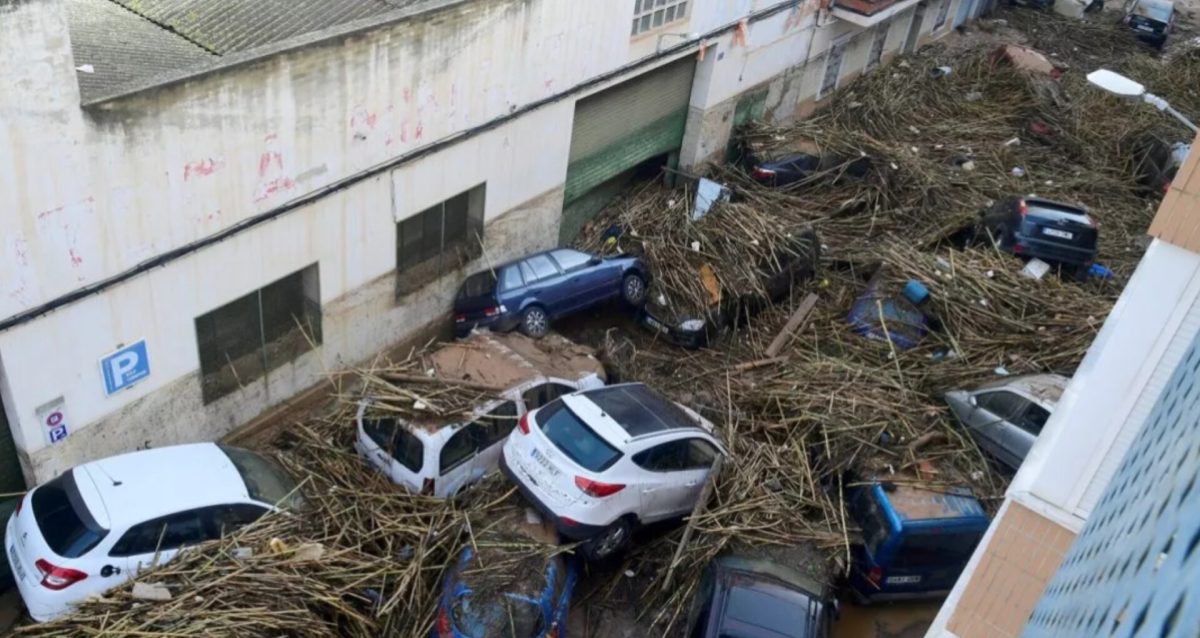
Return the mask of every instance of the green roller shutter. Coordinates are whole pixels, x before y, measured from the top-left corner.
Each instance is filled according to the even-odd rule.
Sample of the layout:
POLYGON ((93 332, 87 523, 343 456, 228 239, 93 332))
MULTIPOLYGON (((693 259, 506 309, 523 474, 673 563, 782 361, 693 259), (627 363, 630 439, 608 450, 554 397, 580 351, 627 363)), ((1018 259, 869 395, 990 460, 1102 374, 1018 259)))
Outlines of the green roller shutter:
POLYGON ((565 242, 572 240, 582 226, 602 205, 597 198, 602 194, 605 202, 612 191, 620 191, 610 183, 621 178, 640 163, 653 157, 678 151, 682 144, 695 68, 694 59, 690 58, 656 69, 580 101, 576 105, 565 191, 564 215, 560 239, 565 242))

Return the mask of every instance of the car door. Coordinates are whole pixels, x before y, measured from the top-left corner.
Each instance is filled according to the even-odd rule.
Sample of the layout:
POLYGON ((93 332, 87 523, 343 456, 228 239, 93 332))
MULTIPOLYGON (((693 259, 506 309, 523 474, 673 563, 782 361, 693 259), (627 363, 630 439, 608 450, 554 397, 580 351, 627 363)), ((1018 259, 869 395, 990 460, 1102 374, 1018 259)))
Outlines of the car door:
POLYGON ((146 521, 130 528, 113 546, 109 553, 110 558, 124 560, 126 572, 131 577, 144 569, 167 562, 183 549, 215 538, 210 521, 209 508, 197 508, 146 521))
POLYGON ((472 422, 459 428, 445 441, 439 453, 438 477, 435 484, 434 495, 445 498, 452 496, 472 481, 476 474, 476 464, 481 442, 485 437, 482 426, 477 422, 472 422))
POLYGON ((1018 416, 1013 418, 1009 426, 1005 428, 1003 444, 1019 466, 1026 456, 1050 417, 1050 412, 1036 403, 1026 400, 1026 407, 1018 416))
POLYGON ((531 299, 543 306, 552 317, 561 315, 570 311, 570 289, 558 267, 547 254, 538 254, 521 261, 521 269, 526 286, 526 299, 531 299))
POLYGON ((551 258, 556 262, 562 272, 568 292, 569 304, 572 309, 579 309, 604 300, 612 295, 607 289, 610 285, 601 266, 592 264, 592 256, 579 251, 568 249, 558 249, 550 252, 551 258))
POLYGON ((375 446, 362 450, 370 463, 388 475, 392 482, 406 487, 413 491, 421 490, 423 485, 424 444, 408 427, 393 417, 375 417, 364 414, 361 420, 364 433, 375 446))
POLYGON ((517 403, 512 400, 506 400, 496 406, 478 419, 476 423, 480 425, 477 456, 471 469, 471 475, 468 480, 468 484, 476 482, 486 475, 498 469, 499 458, 504 442, 516 426, 517 420, 521 413, 517 403))
POLYGON ((1005 464, 1013 468, 1019 467, 1020 462, 1006 446, 1008 429, 1013 427, 1011 420, 1021 414, 1027 404, 1026 400, 1013 392, 1005 390, 990 390, 973 395, 976 402, 975 409, 969 415, 968 426, 982 447, 1005 464))
POLYGON ((652 522, 683 515, 691 512, 717 454, 716 448, 706 440, 696 437, 690 437, 662 443, 634 455, 632 460, 641 470, 641 518, 643 522, 652 522))

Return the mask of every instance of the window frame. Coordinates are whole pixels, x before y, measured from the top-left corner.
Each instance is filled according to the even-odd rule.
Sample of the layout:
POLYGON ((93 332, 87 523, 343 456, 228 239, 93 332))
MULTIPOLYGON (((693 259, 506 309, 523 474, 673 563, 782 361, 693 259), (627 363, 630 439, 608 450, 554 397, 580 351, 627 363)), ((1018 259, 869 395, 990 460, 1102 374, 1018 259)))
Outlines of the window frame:
POLYGON ((585 252, 569 248, 555 248, 547 254, 553 262, 557 265, 561 273, 567 274, 588 268, 594 256, 585 252), (556 255, 559 253, 571 253, 586 257, 583 261, 573 266, 567 267, 556 255))
MULTIPOLYGON (((560 397, 576 392, 577 389, 567 384, 553 380, 546 380, 535 385, 527 389, 521 394, 521 399, 527 412, 531 412, 549 404, 560 397), (551 397, 539 402, 531 400, 531 396, 536 392, 549 389, 558 393, 551 397)), ((545 393, 535 398, 546 397, 545 393)))
POLYGON ((1005 422, 1015 423, 1025 411, 1030 401, 1014 391, 1002 388, 989 390, 976 394, 975 398, 977 406, 995 415, 1001 420, 1005 422), (986 403, 985 404, 986 397, 997 396, 999 395, 1010 395, 1014 400, 1022 402, 1015 406, 1013 412, 1005 414, 998 411, 986 403))
POLYGON ((112 546, 109 550, 108 556, 118 558, 126 558, 166 551, 175 551, 185 547, 198 545, 216 539, 212 537, 212 511, 215 506, 205 506, 171 513, 130 526, 112 546), (166 537, 163 527, 171 525, 171 519, 193 514, 198 518, 202 535, 201 539, 182 542, 177 545, 169 545, 165 543, 166 537), (137 530, 148 528, 156 530, 154 544, 147 551, 130 551, 126 549, 121 549, 121 545, 137 530))
POLYGON ((556 277, 562 276, 564 272, 553 258, 552 259, 549 253, 540 253, 528 257, 522 260, 523 268, 528 268, 529 273, 522 272, 526 285, 530 285, 546 281, 556 277), (539 275, 532 264, 535 259, 544 259, 552 268, 553 272, 543 275, 539 275), (534 278, 531 280, 528 274, 532 274, 534 278))
POLYGON ((315 262, 197 316, 193 320, 199 361, 202 402, 206 405, 216 402, 268 376, 271 372, 293 362, 323 343, 323 310, 320 299, 320 263, 315 262), (285 320, 267 323, 269 317, 280 315, 278 299, 282 297, 298 302, 298 307, 290 309, 285 320), (245 348, 247 332, 257 341, 250 348, 245 348), (244 329, 229 330, 231 324, 244 329), (270 347, 290 344, 290 348, 270 347))
MULTIPOLYGON (((419 473, 424 466, 425 442, 410 431, 394 417, 373 417, 368 414, 364 414, 362 424, 364 432, 370 440, 383 449, 388 456, 413 473, 419 473), (398 432, 404 434, 418 445, 415 451, 416 461, 416 468, 396 455, 396 444, 398 432), (391 422, 392 431, 386 439, 386 445, 372 433, 377 431, 382 437, 383 433, 381 424, 387 421, 391 422)), ((406 445, 406 451, 411 453, 413 447, 411 443, 406 445)), ((406 454, 406 458, 412 454, 406 454)))
POLYGON ((396 221, 396 287, 398 299, 419 291, 423 286, 465 266, 483 255, 484 227, 487 183, 483 182, 396 221), (461 236, 447 237, 447 230, 451 228, 461 229, 461 236), (409 233, 415 235, 418 226, 421 230, 419 239, 410 241, 409 233), (462 212, 461 226, 458 222, 457 214, 461 205, 462 212), (436 241, 431 239, 431 233, 436 234, 436 241), (450 215, 456 215, 450 224, 450 215))
POLYGON ((690 18, 690 9, 696 0, 634 0, 633 7, 630 38, 636 38, 649 34, 668 26, 684 22, 690 18), (654 20, 658 14, 662 16, 661 21, 656 24, 654 20))

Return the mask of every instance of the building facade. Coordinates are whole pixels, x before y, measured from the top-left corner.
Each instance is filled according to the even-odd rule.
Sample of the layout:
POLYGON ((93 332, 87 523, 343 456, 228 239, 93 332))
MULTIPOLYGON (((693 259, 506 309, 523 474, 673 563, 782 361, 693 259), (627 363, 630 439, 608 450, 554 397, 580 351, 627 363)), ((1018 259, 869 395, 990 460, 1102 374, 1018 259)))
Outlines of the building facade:
POLYGON ((464 273, 568 240, 645 161, 695 167, 723 157, 736 124, 754 117, 782 122, 809 113, 839 85, 950 29, 983 7, 973 0, 905 0, 826 8, 816 0, 299 0, 291 7, 249 2, 218 12, 199 0, 0 0, 0 316, 0 462, 12 491, 88 459, 138 448, 218 438, 280 403, 448 316, 450 300, 464 273))
POLYGON ((1194 587, 1200 577, 1200 556, 1193 551, 1200 536, 1200 496, 1191 488, 1200 474, 1200 400, 1197 345, 1200 335, 1200 154, 1192 154, 1180 169, 1149 230, 1153 240, 1009 488, 1003 505, 941 610, 927 636, 961 638, 1035 636, 1196 636, 1200 606, 1194 587))

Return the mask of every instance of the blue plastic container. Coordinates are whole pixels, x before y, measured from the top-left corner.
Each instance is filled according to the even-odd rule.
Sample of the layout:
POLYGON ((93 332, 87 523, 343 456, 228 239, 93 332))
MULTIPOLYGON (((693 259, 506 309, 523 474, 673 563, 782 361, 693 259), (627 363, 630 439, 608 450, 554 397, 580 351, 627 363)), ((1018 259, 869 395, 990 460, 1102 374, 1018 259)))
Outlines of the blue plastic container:
POLYGON ((929 296, 929 292, 925 286, 916 280, 909 280, 905 285, 902 292, 903 296, 909 301, 915 305, 919 305, 925 301, 929 296))

